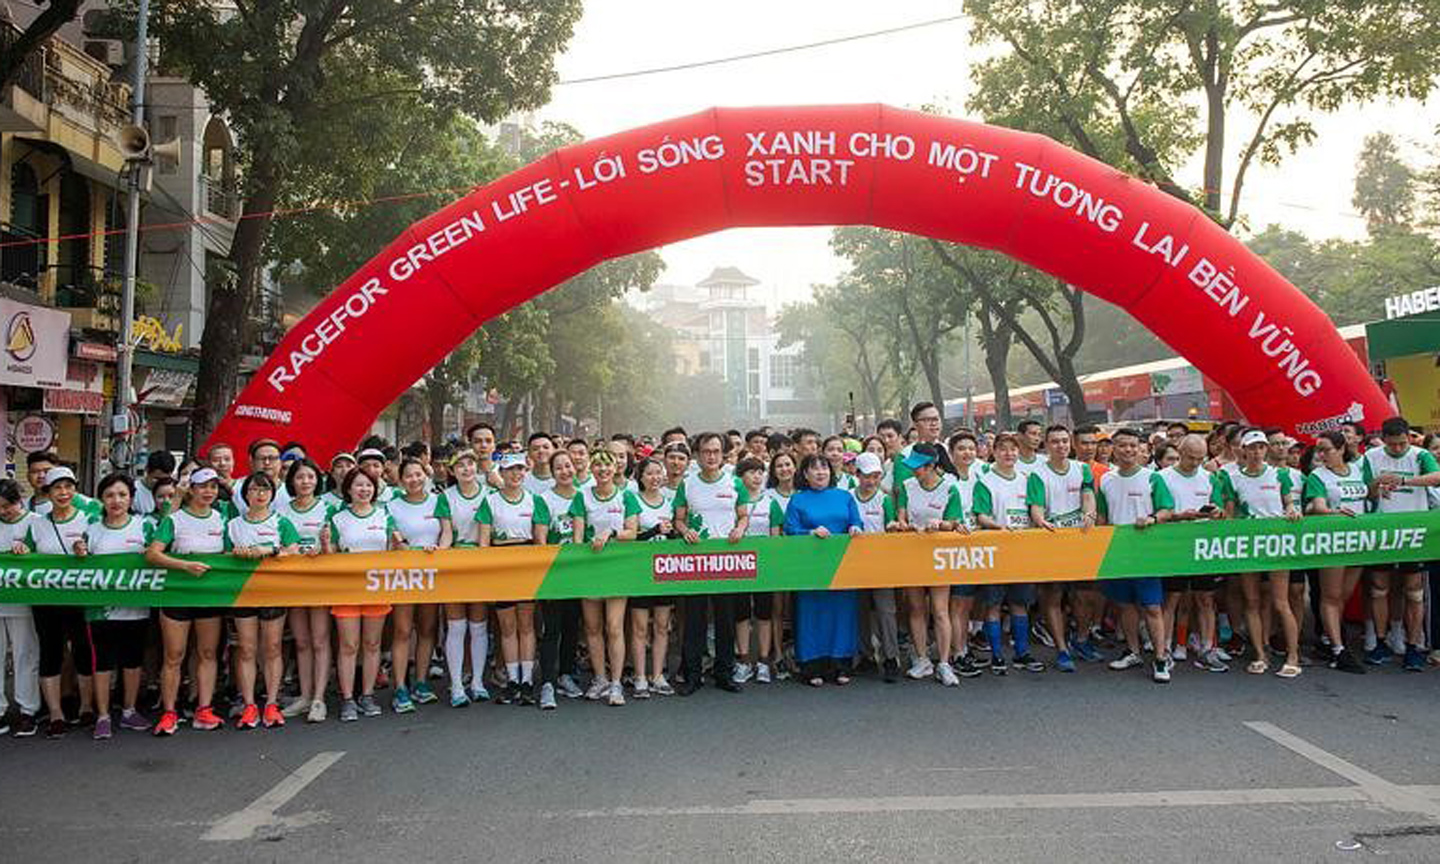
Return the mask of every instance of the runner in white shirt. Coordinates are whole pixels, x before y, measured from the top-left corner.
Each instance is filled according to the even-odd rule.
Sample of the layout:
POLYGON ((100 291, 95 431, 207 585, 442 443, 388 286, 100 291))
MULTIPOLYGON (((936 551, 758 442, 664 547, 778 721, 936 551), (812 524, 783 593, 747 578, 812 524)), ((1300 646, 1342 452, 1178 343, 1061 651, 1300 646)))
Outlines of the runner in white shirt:
MULTIPOLYGON (((770 592, 735 594, 736 617, 735 624, 737 649, 739 656, 734 675, 737 683, 747 683, 753 676, 760 683, 771 683, 775 655, 771 653, 775 619, 774 595, 770 592), (756 620, 755 633, 758 643, 758 656, 751 651, 752 615, 756 620)), ((744 484, 749 502, 747 506, 747 537, 779 536, 785 510, 766 487, 768 475, 766 464, 748 455, 737 464, 735 473, 744 484)))
MULTIPOLYGON (((862 452, 855 460, 858 486, 851 493, 854 498, 861 517, 862 533, 875 534, 901 530, 893 497, 884 493, 881 485, 886 472, 882 458, 874 452, 862 452)), ((884 682, 895 683, 900 676, 896 588, 876 588, 867 591, 872 608, 873 626, 880 648, 879 664, 884 682)), ((866 621, 862 618, 862 634, 861 651, 865 657, 870 658, 870 638, 867 634, 866 621)))
MULTIPOLYGON (((488 701, 490 695, 483 681, 488 658, 488 603, 445 603, 445 657, 450 689, 450 704, 452 708, 466 707, 473 701, 488 701), (472 674, 468 693, 463 678, 467 636, 472 670, 480 670, 480 674, 472 674)), ((462 448, 451 457, 451 471, 456 483, 444 491, 449 511, 454 548, 479 548, 478 512, 490 490, 485 483, 476 451, 462 448)), ((472 441, 483 433, 488 434, 493 449, 493 431, 484 428, 473 431, 472 441)))
MULTIPOLYGON (((160 617, 164 654, 160 688, 163 711, 153 730, 157 736, 174 735, 178 727, 177 701, 182 669, 193 624, 198 660, 196 667, 198 705, 191 727, 201 731, 220 729, 224 722, 213 712, 212 702, 216 679, 216 659, 222 628, 221 610, 201 607, 168 607, 161 610, 160 617)), ((146 560, 152 565, 171 569, 171 579, 202 578, 209 569, 209 564, 173 557, 177 555, 214 554, 226 551, 225 516, 215 508, 219 494, 219 477, 213 469, 199 468, 190 475, 187 499, 178 510, 162 518, 154 532, 146 552, 146 560)))
MULTIPOLYGON (((19 713, 12 733, 17 737, 32 737, 37 731, 35 718, 40 708, 39 673, 39 647, 30 606, 17 604, 0 604, 0 717, 8 712, 9 704, 6 697, 5 656, 7 644, 11 654, 14 672, 13 689, 19 713)), ((14 480, 0 478, 0 554, 23 554, 29 551, 24 542, 32 516, 25 508, 20 487, 14 480)))
MULTIPOLYGON (((1218 478, 1204 467, 1208 452, 1205 438, 1190 432, 1177 444, 1178 462, 1159 471, 1158 476, 1165 485, 1174 507, 1156 515, 1165 522, 1223 518, 1223 496, 1218 478)), ((1192 599, 1198 626, 1198 637, 1192 637, 1199 648, 1192 660, 1195 667, 1214 673, 1224 673, 1230 668, 1220 654, 1217 638, 1216 602, 1215 593, 1223 580, 1214 575, 1185 576, 1165 579, 1166 633, 1174 634, 1178 608, 1187 591, 1192 599)), ((1176 650, 1181 646, 1178 637, 1175 641, 1176 650)))
POLYGON ((831 467, 832 473, 836 478, 835 487, 845 491, 853 491, 857 485, 856 478, 845 470, 846 462, 845 440, 836 434, 825 438, 821 445, 821 452, 831 467))
MULTIPOLYGON (((1305 480, 1301 498, 1307 513, 1314 515, 1333 514, 1353 518, 1364 514, 1368 500, 1368 489, 1360 466, 1346 461, 1346 438, 1338 430, 1318 434, 1311 455, 1311 469, 1305 480)), ((1364 667, 1344 645, 1341 619, 1342 613, 1363 572, 1362 567, 1332 566, 1319 569, 1320 617, 1329 654, 1328 668, 1363 675, 1364 667)))
MULTIPOLYGON (((981 475, 975 487, 973 511, 978 525, 985 530, 1023 530, 1031 527, 1030 510, 1026 500, 1028 489, 1028 475, 1019 471, 1016 464, 1020 451, 1018 437, 1011 433, 1003 433, 995 437, 992 450, 995 459, 991 470, 981 475)), ((1033 582, 985 586, 981 596, 987 606, 985 630, 992 654, 991 670, 994 675, 1007 675, 1008 667, 1004 656, 1001 617, 1004 603, 1009 605, 1015 665, 1034 673, 1044 672, 1046 666, 1031 655, 1029 647, 1030 629, 1029 608, 1036 600, 1036 587, 1033 582)))
MULTIPOLYGON (((663 596, 646 596, 630 598, 632 666, 637 677, 644 677, 648 673, 648 692, 663 696, 673 695, 674 691, 666 675, 669 633, 675 598, 663 596), (652 615, 654 622, 653 635, 650 626, 652 615), (647 647, 649 652, 648 665, 646 661, 647 647)), ((638 541, 662 541, 673 535, 675 528, 673 517, 673 496, 666 494, 667 469, 662 462, 652 456, 641 461, 636 468, 639 491, 636 497, 640 507, 637 523, 638 541)))
POLYGON ((547 432, 536 432, 531 434, 527 442, 527 451, 529 459, 529 470, 524 479, 524 489, 534 495, 539 496, 553 485, 553 478, 550 472, 550 459, 555 450, 554 440, 547 432))
MULTIPOLYGON (((300 694, 281 709, 284 717, 291 718, 305 715, 310 723, 323 722, 328 714, 325 699, 331 661, 331 613, 327 606, 291 607, 289 621, 294 643, 300 694)), ((320 554, 323 535, 328 525, 329 508, 317 494, 322 475, 319 465, 307 458, 302 458, 291 462, 286 474, 286 486, 290 500, 275 509, 295 528, 298 538, 298 553, 311 556, 320 554)))
MULTIPOLYGON (((608 542, 633 540, 637 536, 640 507, 636 496, 622 485, 617 458, 608 450, 597 450, 589 461, 595 482, 589 487, 578 490, 570 509, 576 542, 588 543, 594 552, 600 552, 608 542)), ((605 698, 610 706, 619 706, 625 703, 622 681, 624 667, 626 598, 622 597, 582 598, 582 608, 585 636, 595 677, 585 697, 593 701, 605 698)), ((648 697, 648 681, 642 694, 637 691, 637 698, 648 697)), ((726 626, 724 622, 716 620, 716 629, 726 626)))
MULTIPOLYGON (((408 713, 414 710, 415 703, 428 704, 438 700, 427 679, 438 630, 438 607, 435 603, 397 604, 392 616, 392 676, 396 684, 391 706, 396 713, 408 713), (410 686, 410 643, 412 632, 416 638, 414 685, 410 686)), ((419 459, 405 458, 399 468, 401 491, 386 505, 407 549, 431 552, 452 546, 453 534, 449 497, 432 491, 428 473, 419 459)))
MULTIPOLYGON (((477 514, 480 525, 480 547, 532 544, 545 545, 551 519, 546 503, 540 495, 527 490, 525 484, 526 464, 524 455, 507 452, 498 463, 503 486, 486 497, 477 514)), ((496 703, 529 705, 535 702, 533 675, 536 653, 533 600, 495 602, 494 606, 500 627, 501 654, 507 673, 507 684, 496 695, 496 703)), ((546 450, 546 471, 550 450, 546 450)))
MULTIPOLYGON (((238 639, 236 666, 243 709, 235 724, 238 729, 254 729, 263 722, 266 729, 284 726, 284 718, 278 702, 284 664, 282 642, 287 609, 271 607, 236 607, 231 611, 238 639), (257 644, 260 645, 266 688, 266 702, 262 715, 255 698, 257 644)), ((226 541, 236 558, 252 559, 293 554, 299 548, 300 536, 291 522, 271 508, 276 486, 266 470, 258 470, 239 484, 245 509, 227 522, 226 541)))
POLYGON ((387 483, 386 475, 387 463, 386 452, 378 448, 371 447, 360 451, 357 455, 357 468, 368 476, 375 485, 377 490, 375 501, 376 505, 384 505, 398 493, 395 487, 387 483))
MULTIPOLYGON (((1045 459, 1037 459, 1027 482, 1027 497, 1032 523, 1051 532, 1057 528, 1076 528, 1087 531, 1094 526, 1096 518, 1095 484, 1089 465, 1070 458, 1071 434, 1067 427, 1057 424, 1044 431, 1045 459)), ((1066 583, 1044 582, 1038 588, 1041 613, 1057 652, 1056 667, 1064 672, 1075 672, 1076 668, 1066 632, 1067 627, 1063 604, 1066 583)), ((1093 581, 1069 583, 1079 634, 1089 634, 1102 605, 1093 581)))
MULTIPOLYGON (((982 674, 983 665, 988 665, 988 659, 982 664, 970 651, 971 620, 974 614, 974 605, 981 586, 961 583, 951 586, 950 609, 952 644, 955 656, 951 660, 952 667, 960 678, 973 678, 982 674)), ((977 461, 979 441, 973 432, 962 430, 951 435, 948 444, 951 460, 956 470, 956 475, 946 475, 958 493, 966 525, 972 531, 980 529, 974 518, 974 499, 976 487, 982 475, 984 464, 977 461)))
MULTIPOLYGON (((940 448, 933 444, 922 442, 915 445, 902 463, 911 476, 899 482, 896 495, 897 520, 902 531, 935 532, 968 532, 958 490, 939 469, 940 448)), ((906 677, 918 680, 933 676, 944 686, 958 686, 959 679, 950 663, 952 652, 952 637, 949 605, 950 585, 932 585, 924 587, 906 587, 904 592, 909 612, 909 625, 915 655, 906 677), (933 621, 939 665, 931 662, 927 636, 927 613, 933 621)))
MULTIPOLYGON (((87 611, 94 657, 94 695, 97 718, 93 736, 97 740, 109 739, 112 733, 111 698, 112 674, 118 666, 122 674, 122 728, 137 731, 148 731, 151 724, 136 710, 149 620, 149 609, 145 607, 93 607, 87 611)), ((123 473, 113 473, 102 479, 96 490, 103 507, 102 515, 92 520, 86 529, 83 543, 76 551, 80 556, 116 554, 144 555, 149 537, 144 518, 131 512, 133 481, 123 473)))
MULTIPOLYGON (((252 443, 248 449, 250 470, 267 474, 275 489, 273 506, 277 507, 288 500, 288 492, 284 489, 280 444, 270 439, 260 439, 252 443)), ((243 479, 232 483, 231 516, 243 514, 247 511, 247 505, 242 496, 243 479)))
MULTIPOLYGON (((1408 425, 1402 417, 1386 419, 1381 427, 1382 447, 1371 447, 1360 458, 1360 468, 1377 513, 1425 512, 1430 507, 1429 492, 1440 485, 1440 464, 1431 452, 1410 443, 1408 425)), ((1366 662, 1376 666, 1387 663, 1392 653, 1383 638, 1389 629, 1389 593, 1395 579, 1399 580, 1405 599, 1404 618, 1406 645, 1403 667, 1409 671, 1424 671, 1426 657, 1420 647, 1425 641, 1423 628, 1425 589, 1421 562, 1405 562, 1372 568, 1371 615, 1380 638, 1376 647, 1366 656, 1366 662)))
POLYGON ((349 471, 358 466, 354 457, 351 453, 343 452, 335 455, 332 459, 329 474, 327 478, 328 491, 324 492, 320 497, 325 506, 327 511, 342 509, 345 503, 340 493, 340 488, 349 471))
MULTIPOLYGON (((1263 430, 1249 429, 1240 436, 1241 460, 1236 469, 1225 473, 1224 487, 1226 496, 1227 518, 1282 518, 1298 522, 1301 512, 1295 501, 1299 491, 1291 488, 1289 475, 1264 462, 1269 443, 1263 430)), ((1289 571, 1273 571, 1264 574, 1248 573, 1241 575, 1251 647, 1255 657, 1247 666, 1247 673, 1264 675, 1269 669, 1260 595, 1262 577, 1266 582, 1275 616, 1280 620, 1286 645, 1287 660, 1276 673, 1280 678, 1293 678, 1301 674, 1298 650, 1298 625, 1289 602, 1289 571)))

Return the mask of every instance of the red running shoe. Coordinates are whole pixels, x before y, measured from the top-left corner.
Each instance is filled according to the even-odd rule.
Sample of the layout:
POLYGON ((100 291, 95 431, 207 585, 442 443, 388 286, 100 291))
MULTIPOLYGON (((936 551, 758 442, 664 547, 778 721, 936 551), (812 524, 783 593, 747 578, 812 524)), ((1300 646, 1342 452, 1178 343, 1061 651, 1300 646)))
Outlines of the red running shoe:
POLYGON ((278 705, 274 703, 269 703, 264 707, 263 718, 263 725, 267 728, 276 728, 285 726, 285 720, 282 711, 278 705))
POLYGON ((260 722, 260 711, 257 705, 251 703, 244 706, 243 710, 240 716, 236 721, 236 728, 244 730, 252 730, 258 727, 260 722))
POLYGON ((198 708, 191 723, 195 729, 201 731, 210 731, 222 728, 224 724, 223 720, 216 714, 209 704, 198 708))
POLYGON ((152 732, 156 736, 167 736, 174 735, 178 729, 179 717, 178 713, 174 711, 165 711, 154 727, 152 732))

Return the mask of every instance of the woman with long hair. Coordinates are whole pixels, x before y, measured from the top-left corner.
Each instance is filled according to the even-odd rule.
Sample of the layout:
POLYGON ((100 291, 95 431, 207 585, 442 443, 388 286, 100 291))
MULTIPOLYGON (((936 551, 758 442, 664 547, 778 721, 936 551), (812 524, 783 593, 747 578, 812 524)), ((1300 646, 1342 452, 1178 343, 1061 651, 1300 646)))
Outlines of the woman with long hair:
MULTIPOLYGON (((427 680, 437 635, 438 609, 435 603, 397 605, 392 616, 391 658, 395 688, 391 707, 397 713, 408 713, 414 710, 415 703, 427 704, 438 700, 427 680), (415 636, 416 650, 414 656, 415 675, 413 688, 409 686, 410 646, 412 632, 415 636)), ((430 477, 421 459, 407 456, 401 463, 399 471, 400 490, 386 506, 401 537, 402 548, 430 552, 451 547, 453 537, 449 499, 431 490, 430 477)))
MULTIPOLYGON (((648 688, 637 685, 634 690, 636 698, 643 698, 650 693, 662 696, 674 695, 674 691, 665 674, 669 643, 669 634, 675 602, 673 597, 659 596, 630 598, 631 620, 631 660, 637 682, 645 679, 648 671, 648 688), (650 654, 647 667, 647 646, 650 654), (653 619, 653 637, 650 631, 653 619)), ((637 519, 637 539, 643 541, 662 541, 674 536, 673 497, 665 494, 667 473, 665 466, 654 457, 647 457, 636 466, 636 478, 639 488, 637 499, 641 509, 637 519)))
MULTIPOLYGON (((285 717, 305 716, 309 723, 323 722, 327 715, 325 696, 330 676, 331 656, 331 612, 327 606, 291 607, 288 621, 293 635, 300 695, 281 710, 285 717)), ((315 462, 303 457, 291 462, 284 481, 290 498, 276 509, 294 528, 298 537, 298 553, 309 556, 320 554, 329 510, 319 495, 323 473, 315 462)))
MULTIPOLYGON (((599 553, 608 542, 633 540, 637 536, 640 505, 634 493, 624 487, 617 458, 608 450, 597 450, 591 458, 592 485, 577 492, 570 509, 574 535, 599 553)), ((626 598, 622 597, 583 598, 581 604, 586 641, 595 678, 585 696, 594 702, 605 698, 610 706, 624 705, 622 678, 625 655, 625 622, 626 598)), ((637 676, 636 687, 648 691, 648 684, 643 675, 637 676)))
MULTIPOLYGON (((483 684, 489 644, 488 620, 489 605, 482 602, 445 604, 445 659, 450 688, 450 704, 452 708, 462 708, 474 701, 487 701, 491 696, 483 684), (463 675, 467 640, 467 634, 472 674, 468 693, 463 675)), ((490 492, 480 468, 480 459, 475 451, 462 448, 451 457, 451 470, 455 483, 443 492, 449 507, 453 548, 479 548, 478 512, 485 498, 490 492)), ((486 428, 477 428, 474 437, 483 439, 482 433, 489 432, 489 447, 493 450, 493 432, 486 428)))
MULTIPOLYGON (((537 703, 542 710, 553 710, 557 707, 556 696, 557 689, 568 698, 578 698, 584 694, 572 675, 575 663, 581 616, 580 601, 573 598, 546 600, 541 603, 541 630, 539 650, 541 683, 537 703)), ((573 539, 573 525, 570 509, 577 492, 577 461, 583 448, 587 473, 589 463, 588 450, 579 438, 564 449, 555 451, 550 458, 550 469, 554 484, 542 494, 551 520, 547 532, 547 543, 554 545, 569 544, 573 539)))
MULTIPOLYGON (((1347 460, 1347 441, 1339 431, 1326 431, 1318 434, 1304 461, 1310 463, 1301 495, 1306 512, 1313 515, 1335 514, 1353 518, 1365 513, 1369 491, 1359 465, 1347 460)), ((1341 619, 1344 606, 1352 595, 1363 571, 1362 567, 1333 566, 1319 568, 1320 615, 1325 645, 1329 652, 1328 668, 1363 675, 1365 668, 1344 645, 1341 619)))
MULTIPOLYGON (((499 464, 502 486, 483 501, 478 512, 480 546, 545 545, 551 516, 543 498, 525 488, 526 460, 523 454, 509 453, 502 457, 499 464)), ((535 702, 533 675, 536 653, 536 639, 534 625, 534 601, 499 601, 493 604, 500 629, 500 647, 508 681, 495 697, 496 703, 529 705, 535 702)))
MULTIPOLYGON (((821 687, 827 677, 842 686, 850 683, 850 661, 856 655, 859 606, 858 592, 853 590, 822 590, 795 592, 796 659, 802 664, 802 674, 810 686, 821 687)), ((801 460, 799 471, 802 480, 786 511, 782 529, 786 535, 808 535, 815 542, 825 542, 831 537, 860 533, 864 528, 855 497, 835 487, 830 463, 821 454, 811 454, 801 460)))

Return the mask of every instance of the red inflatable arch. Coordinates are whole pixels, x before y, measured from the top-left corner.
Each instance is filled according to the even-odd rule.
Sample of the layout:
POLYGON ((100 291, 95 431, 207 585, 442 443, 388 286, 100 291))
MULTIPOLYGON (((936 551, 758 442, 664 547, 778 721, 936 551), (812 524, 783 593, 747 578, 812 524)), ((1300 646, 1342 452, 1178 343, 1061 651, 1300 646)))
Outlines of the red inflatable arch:
POLYGON ((322 460, 357 443, 380 412, 485 321, 606 259, 720 230, 743 226, 867 224, 998 250, 1124 308, 1227 391, 1251 421, 1308 435, 1353 419, 1377 422, 1388 414, 1387 401, 1325 314, 1249 250, 1193 207, 1043 136, 877 105, 714 109, 562 149, 472 193, 412 227, 342 284, 291 330, 237 399, 209 440, 241 445, 261 436, 302 441, 322 460))

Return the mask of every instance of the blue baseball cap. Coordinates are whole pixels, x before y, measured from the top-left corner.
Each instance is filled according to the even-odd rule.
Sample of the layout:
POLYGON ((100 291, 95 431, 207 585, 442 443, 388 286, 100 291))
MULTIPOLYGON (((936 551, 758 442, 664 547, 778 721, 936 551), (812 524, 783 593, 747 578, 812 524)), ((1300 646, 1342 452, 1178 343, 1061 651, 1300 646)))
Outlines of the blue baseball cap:
POLYGON ((912 446, 911 453, 902 460, 907 468, 914 470, 937 462, 939 458, 938 448, 933 444, 922 442, 912 446))

